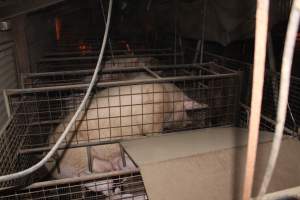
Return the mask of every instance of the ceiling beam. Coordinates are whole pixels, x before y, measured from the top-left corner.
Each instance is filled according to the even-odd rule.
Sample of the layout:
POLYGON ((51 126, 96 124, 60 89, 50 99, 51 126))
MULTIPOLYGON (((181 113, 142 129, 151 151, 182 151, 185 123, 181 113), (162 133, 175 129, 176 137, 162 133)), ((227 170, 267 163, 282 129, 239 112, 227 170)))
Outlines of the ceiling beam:
POLYGON ((7 19, 16 17, 16 16, 28 13, 33 12, 46 7, 59 3, 65 1, 63 0, 28 0, 24 1, 20 1, 23 3, 18 3, 0 8, 0 20, 5 20, 7 19))

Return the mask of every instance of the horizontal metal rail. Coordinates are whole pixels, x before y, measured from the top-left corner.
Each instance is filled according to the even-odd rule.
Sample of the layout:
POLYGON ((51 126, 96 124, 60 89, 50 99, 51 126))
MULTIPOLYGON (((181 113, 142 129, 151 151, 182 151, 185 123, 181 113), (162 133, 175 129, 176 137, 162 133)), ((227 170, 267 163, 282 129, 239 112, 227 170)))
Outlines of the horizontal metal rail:
MULTIPOLYGON (((261 118, 265 120, 275 126, 276 125, 276 121, 262 114, 261 113, 261 118)), ((294 135, 295 133, 294 131, 286 127, 284 129, 285 132, 291 135, 294 135)), ((240 104, 242 108, 247 109, 245 110, 250 111, 250 107, 246 105, 241 103, 242 104, 240 104)))
MULTIPOLYGON (((93 72, 92 68, 87 70, 80 70, 68 71, 48 72, 29 73, 25 73, 21 74, 26 78, 35 77, 41 77, 46 76, 44 77, 59 75, 65 75, 84 74, 89 74, 93 72)), ((167 69, 189 68, 193 67, 197 67, 200 65, 198 64, 178 64, 176 65, 166 65, 152 66, 148 66, 146 67, 152 70, 167 69)), ((144 67, 140 67, 139 66, 135 67, 122 67, 104 68, 102 71, 102 73, 106 73, 123 72, 129 72, 141 70, 144 70, 144 67)), ((213 63, 203 63, 205 64, 201 64, 201 66, 206 66, 211 64, 213 63)))
MULTIPOLYGON (((98 83, 96 86, 99 88, 104 88, 109 87, 120 86, 138 84, 162 83, 167 82, 188 81, 197 80, 205 80, 213 78, 225 78, 237 76, 239 75, 236 73, 228 73, 228 74, 206 75, 198 76, 200 75, 194 76, 184 76, 170 77, 166 77, 158 79, 157 78, 153 79, 139 80, 117 81, 111 82, 106 82, 98 83)), ((67 89, 83 89, 89 86, 87 85, 89 84, 78 84, 74 85, 60 86, 35 88, 17 89, 7 89, 6 91, 7 95, 20 94, 30 93, 33 92, 54 91, 62 90, 67 89)))
MULTIPOLYGON (((52 62, 66 61, 87 60, 97 60, 98 57, 96 56, 77 56, 73 57, 68 57, 50 58, 43 58, 39 60, 39 63, 52 62)), ((136 55, 120 55, 112 57, 113 56, 107 56, 106 59, 110 59, 127 58, 145 57, 156 57, 173 56, 180 56, 183 54, 179 53, 175 53, 177 54, 171 53, 162 53, 164 54, 156 53, 158 54, 154 54, 136 55)))
MULTIPOLYGON (((139 172, 141 171, 137 168, 138 169, 132 170, 115 171, 104 173, 95 173, 88 175, 79 177, 67 178, 54 180, 48 181, 38 182, 24 188, 25 190, 32 189, 36 189, 41 188, 54 186, 67 184, 71 184, 79 182, 83 182, 92 181, 98 179, 103 179, 111 177, 122 176, 123 176, 141 173, 139 172)), ((0 188, 0 191, 4 191, 12 189, 16 189, 13 186, 12 187, 8 187, 0 188)))
MULTIPOLYGON (((74 55, 81 55, 82 53, 82 51, 78 50, 77 51, 73 51, 59 52, 47 52, 44 56, 48 57, 53 56, 57 56, 74 55)), ((171 48, 167 48, 165 49, 135 49, 132 51, 136 54, 137 53, 154 52, 169 52, 173 50, 171 48)), ((128 53, 128 50, 113 50, 113 53, 128 53)), ((95 55, 99 53, 99 51, 91 50, 93 51, 88 51, 85 53, 90 54, 95 54, 95 55)), ((111 53, 106 53, 109 54, 111 53)))

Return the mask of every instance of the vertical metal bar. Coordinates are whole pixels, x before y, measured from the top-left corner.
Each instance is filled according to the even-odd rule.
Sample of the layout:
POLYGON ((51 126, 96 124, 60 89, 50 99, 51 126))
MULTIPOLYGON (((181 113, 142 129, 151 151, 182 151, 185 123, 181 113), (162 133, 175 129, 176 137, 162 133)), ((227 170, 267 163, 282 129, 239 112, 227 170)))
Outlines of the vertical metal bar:
POLYGON ((240 120, 240 100, 241 98, 240 97, 242 92, 242 88, 243 72, 241 71, 237 71, 238 75, 236 79, 237 83, 237 87, 236 88, 234 83, 232 86, 233 87, 235 87, 235 91, 234 89, 236 95, 235 100, 235 114, 233 115, 234 119, 233 119, 235 124, 238 125, 240 120))
POLYGON ((122 161, 123 167, 126 167, 126 163, 125 152, 123 146, 119 144, 120 148, 120 150, 122 161))
POLYGON ((265 66, 266 50, 268 27, 269 4, 269 0, 257 0, 256 19, 255 42, 254 62, 253 77, 252 90, 252 95, 251 106, 250 123, 248 137, 247 155, 245 175, 243 189, 243 200, 249 200, 251 196, 255 167, 256 156, 258 140, 260 120, 261 114, 261 109, 263 90, 264 78, 265 66))
POLYGON ((181 63, 182 64, 184 64, 185 60, 184 62, 184 52, 183 47, 182 38, 180 35, 179 40, 179 45, 181 53, 180 52, 181 56, 181 60, 182 58, 181 63))
POLYGON ((6 89, 4 89, 3 92, 4 101, 7 114, 8 118, 12 117, 11 116, 11 111, 9 103, 9 100, 7 94, 6 89))
POLYGON ((201 41, 202 40, 198 40, 196 47, 196 49, 193 60, 193 63, 196 63, 197 61, 197 57, 198 59, 200 49, 201 41))
MULTIPOLYGON (((278 93, 279 89, 278 88, 277 79, 276 75, 277 75, 275 58, 274 53, 272 42, 272 37, 270 32, 269 31, 268 44, 268 54, 270 67, 272 83, 273 95, 274 107, 276 108, 277 104, 278 106, 277 98, 279 97, 278 93)), ((296 131, 297 129, 297 125, 289 103, 288 104, 287 106, 288 112, 292 120, 294 128, 293 127, 293 131, 296 131)))
POLYGON ((87 146, 86 149, 87 147, 87 152, 88 164, 88 168, 91 173, 93 173, 93 165, 92 160, 93 162, 91 154, 91 146, 87 146))
POLYGON ((203 61, 203 54, 204 48, 205 32, 205 25, 206 11, 206 7, 207 1, 205 0, 202 2, 204 3, 203 10, 203 15, 202 28, 202 32, 201 47, 200 62, 201 64, 203 61))
POLYGON ((288 25, 285 42, 282 60, 280 82, 280 86, 278 106, 276 122, 275 133, 270 155, 262 184, 259 192, 258 199, 262 199, 264 194, 265 194, 270 182, 275 168, 276 162, 278 157, 285 124, 286 116, 288 101, 291 71, 293 59, 295 43, 296 43, 298 29, 300 21, 300 0, 295 0, 292 9, 288 25))
MULTIPOLYGON (((113 55, 112 45, 110 37, 108 37, 108 42, 110 51, 112 58, 112 63, 114 66, 114 53, 113 55)), ((104 11, 103 3, 102 0, 100 0, 100 4, 103 16, 105 26, 107 22, 106 20, 106 17, 104 11)))
POLYGON ((25 77, 23 73, 21 73, 20 76, 20 86, 21 88, 25 88, 25 86, 24 81, 25 77))
POLYGON ((174 63, 176 66, 177 62, 177 1, 175 0, 174 3, 174 11, 175 9, 174 13, 175 11, 174 16, 174 63))

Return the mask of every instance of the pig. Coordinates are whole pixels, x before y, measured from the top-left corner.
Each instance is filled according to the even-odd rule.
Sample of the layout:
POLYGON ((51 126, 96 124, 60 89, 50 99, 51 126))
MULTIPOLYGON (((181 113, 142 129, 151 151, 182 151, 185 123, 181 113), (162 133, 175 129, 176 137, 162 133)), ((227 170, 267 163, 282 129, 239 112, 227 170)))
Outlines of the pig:
POLYGON ((154 65, 159 63, 157 59, 150 57, 131 57, 129 58, 115 58, 111 60, 109 60, 104 64, 104 68, 125 67, 130 67, 145 66, 154 65))
POLYGON ((85 187, 89 190, 95 192, 102 192, 105 196, 109 196, 114 194, 113 189, 113 180, 111 179, 107 179, 109 180, 105 180, 94 182, 92 182, 84 184, 85 187))
POLYGON ((116 188, 114 192, 111 196, 108 196, 110 197, 105 199, 108 200, 122 200, 120 199, 125 200, 148 200, 147 196, 145 194, 135 195, 127 193, 123 194, 122 193, 120 188, 116 188))
MULTIPOLYGON (((100 140, 105 141, 117 139, 148 135, 159 134, 163 132, 164 128, 176 128, 188 126, 190 122, 187 113, 188 110, 201 108, 205 105, 192 100, 188 97, 173 83, 155 83, 151 84, 141 84, 107 88, 102 90, 97 91, 87 107, 85 112, 81 113, 66 139, 66 143, 86 143, 100 140)), ((60 174, 55 169, 53 174, 54 178, 83 176, 88 169, 87 147, 79 147, 81 148, 66 149, 64 153, 62 150, 58 151, 60 174)), ((92 171, 96 173, 102 173, 120 169, 120 160, 121 156, 119 144, 110 144, 106 145, 91 146, 92 171)), ((60 123, 48 140, 53 144, 64 130, 65 124, 60 123)), ((152 78, 145 74, 140 74, 133 80, 152 78)), ((63 120, 67 123, 70 120, 74 113, 72 112, 63 120)), ((134 165, 130 162, 129 166, 134 165)))
MULTIPOLYGON (((156 65, 160 62, 156 59, 151 57, 133 57, 129 58, 116 58, 105 62, 104 67, 106 69, 114 68, 118 68, 125 67, 123 68, 132 67, 143 67, 152 65, 156 65)), ((127 79, 127 74, 121 73, 123 74, 119 74, 118 73, 114 74, 104 74, 101 76, 101 80, 122 80, 127 79)))

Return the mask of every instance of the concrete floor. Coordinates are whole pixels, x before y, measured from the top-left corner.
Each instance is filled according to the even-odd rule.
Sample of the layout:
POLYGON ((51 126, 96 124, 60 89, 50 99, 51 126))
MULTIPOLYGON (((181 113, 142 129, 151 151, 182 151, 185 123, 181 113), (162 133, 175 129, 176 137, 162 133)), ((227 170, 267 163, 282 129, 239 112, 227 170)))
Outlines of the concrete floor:
MULTIPOLYGON (((162 200, 173 199, 171 200, 207 199, 211 200, 218 199, 226 200, 239 199, 241 195, 246 155, 247 130, 235 128, 212 128, 208 129, 196 130, 150 138, 136 140, 122 143, 125 149, 141 169, 142 175, 148 195, 151 200, 162 200)), ((299 141, 289 138, 285 138, 282 143, 279 159, 268 192, 272 192, 300 185, 300 161, 299 157, 300 147, 299 141)), ((255 195, 260 185, 266 164, 271 146, 272 134, 268 132, 261 132, 256 169, 253 194, 255 195)))

